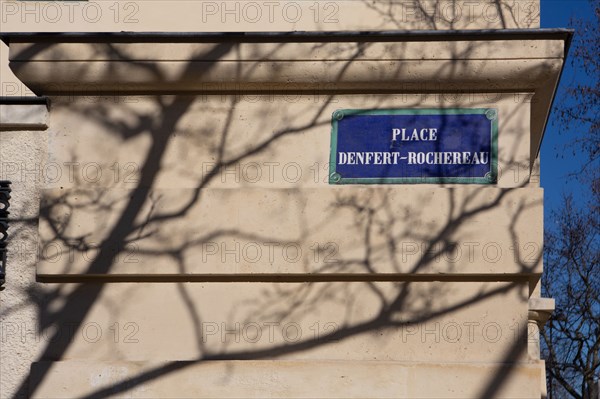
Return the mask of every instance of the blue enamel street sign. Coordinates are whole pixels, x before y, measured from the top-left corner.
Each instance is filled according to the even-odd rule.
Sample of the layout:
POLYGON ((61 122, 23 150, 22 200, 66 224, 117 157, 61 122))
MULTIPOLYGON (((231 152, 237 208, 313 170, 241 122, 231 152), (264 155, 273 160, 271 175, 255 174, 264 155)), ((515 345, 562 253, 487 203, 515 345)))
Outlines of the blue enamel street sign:
POLYGON ((329 184, 464 183, 493 184, 497 180, 497 110, 490 108, 458 109, 389 109, 367 110, 338 110, 333 113, 330 161, 329 184))

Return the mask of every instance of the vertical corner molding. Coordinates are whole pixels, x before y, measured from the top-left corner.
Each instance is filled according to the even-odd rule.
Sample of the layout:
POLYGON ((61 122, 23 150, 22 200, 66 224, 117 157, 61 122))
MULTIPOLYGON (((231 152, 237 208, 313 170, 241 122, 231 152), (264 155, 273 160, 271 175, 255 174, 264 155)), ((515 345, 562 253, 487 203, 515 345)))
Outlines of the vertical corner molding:
POLYGON ((529 299, 529 310, 528 319, 531 321, 536 323, 541 330, 552 314, 555 308, 555 300, 552 298, 544 298, 534 297, 529 299))
POLYGON ((10 202, 10 195, 11 189, 10 187, 11 181, 0 180, 0 289, 5 282, 6 270, 7 253, 8 233, 9 223, 8 219, 10 202))
POLYGON ((527 338, 529 356, 530 355, 532 359, 541 360, 540 343, 540 333, 545 324, 552 314, 555 308, 555 300, 552 298, 533 297, 529 299, 528 325, 527 338))

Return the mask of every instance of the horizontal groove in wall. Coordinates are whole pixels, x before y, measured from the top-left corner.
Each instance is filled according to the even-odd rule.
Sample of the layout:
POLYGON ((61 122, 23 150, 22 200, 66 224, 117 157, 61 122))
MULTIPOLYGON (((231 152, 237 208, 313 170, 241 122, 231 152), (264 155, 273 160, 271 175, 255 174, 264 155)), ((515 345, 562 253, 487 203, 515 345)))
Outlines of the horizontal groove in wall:
POLYGON ((437 281, 460 282, 495 282, 528 281, 532 279, 539 278, 539 274, 511 274, 491 275, 459 274, 451 275, 431 274, 427 275, 403 274, 338 275, 294 274, 281 275, 269 274, 251 275, 247 274, 227 275, 184 275, 180 274, 148 275, 117 274, 89 275, 37 275, 37 281, 43 283, 124 283, 141 282, 162 283, 185 282, 245 282, 306 283, 329 282, 395 282, 428 282, 437 281))

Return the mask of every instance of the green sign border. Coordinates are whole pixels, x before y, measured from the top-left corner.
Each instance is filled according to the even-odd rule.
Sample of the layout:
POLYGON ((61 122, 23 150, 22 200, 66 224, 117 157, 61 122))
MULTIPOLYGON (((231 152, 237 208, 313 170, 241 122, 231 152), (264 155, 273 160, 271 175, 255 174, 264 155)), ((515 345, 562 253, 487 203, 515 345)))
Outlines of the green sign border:
POLYGON ((415 184, 432 183, 483 184, 496 184, 498 175, 498 147, 497 143, 498 129, 498 110, 494 108, 449 108, 445 109, 427 108, 417 109, 342 109, 334 111, 332 115, 332 124, 330 154, 330 165, 329 184, 415 184), (338 121, 347 115, 464 115, 466 114, 481 114, 486 116, 490 122, 491 146, 491 155, 490 170, 485 177, 410 177, 403 178, 395 177, 371 178, 345 178, 337 173, 336 168, 338 121))

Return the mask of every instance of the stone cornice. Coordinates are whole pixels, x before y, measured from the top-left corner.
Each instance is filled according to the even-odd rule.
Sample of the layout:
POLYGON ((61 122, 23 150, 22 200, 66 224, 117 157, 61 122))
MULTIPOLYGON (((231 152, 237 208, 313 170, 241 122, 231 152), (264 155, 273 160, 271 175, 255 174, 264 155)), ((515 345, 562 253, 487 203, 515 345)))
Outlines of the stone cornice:
POLYGON ((505 92, 532 93, 532 137, 531 160, 535 159, 559 78, 572 32, 565 30, 499 30, 495 31, 428 31, 251 33, 125 33, 3 34, 1 38, 10 46, 10 66, 17 77, 38 95, 62 95, 110 93, 114 95, 137 93, 150 94, 248 92, 274 92, 375 93, 505 92))

